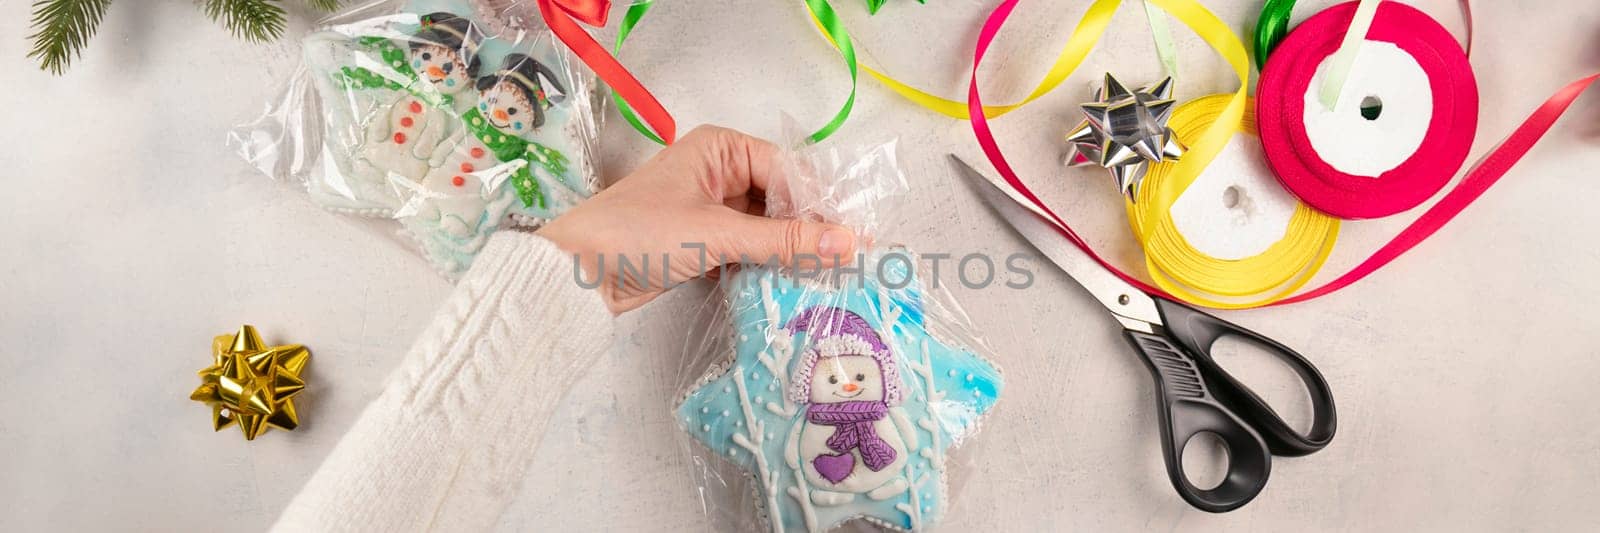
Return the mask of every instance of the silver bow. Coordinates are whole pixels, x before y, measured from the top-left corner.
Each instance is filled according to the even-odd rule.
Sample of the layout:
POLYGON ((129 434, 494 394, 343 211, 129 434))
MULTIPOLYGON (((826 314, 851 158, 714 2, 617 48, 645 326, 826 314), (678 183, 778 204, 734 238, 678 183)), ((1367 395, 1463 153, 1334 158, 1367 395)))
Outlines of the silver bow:
POLYGON ((1080 106, 1087 118, 1067 134, 1068 150, 1065 161, 1070 166, 1098 165, 1107 168, 1115 179, 1120 190, 1131 199, 1135 197, 1151 162, 1177 161, 1186 149, 1167 125, 1175 101, 1171 97, 1173 81, 1169 76, 1158 83, 1130 91, 1107 72, 1104 86, 1096 96, 1098 100, 1080 106))

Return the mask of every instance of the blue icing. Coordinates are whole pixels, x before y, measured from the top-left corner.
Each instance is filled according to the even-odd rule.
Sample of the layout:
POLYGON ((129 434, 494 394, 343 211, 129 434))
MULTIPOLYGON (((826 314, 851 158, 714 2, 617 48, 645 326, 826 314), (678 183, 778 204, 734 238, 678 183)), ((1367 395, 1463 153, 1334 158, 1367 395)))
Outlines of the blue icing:
POLYGON ((866 275, 863 289, 853 280, 840 290, 799 287, 770 267, 743 269, 727 281, 736 353, 728 369, 691 390, 675 411, 683 429, 713 452, 756 476, 766 513, 785 531, 824 530, 855 518, 869 518, 900 529, 925 529, 939 521, 944 512, 943 454, 977 428, 979 418, 992 408, 1004 384, 997 368, 971 350, 945 345, 927 334, 919 287, 914 281, 899 290, 878 285, 876 275, 866 275), (807 360, 807 350, 826 348, 808 331, 793 331, 793 350, 787 354, 771 339, 783 336, 802 313, 818 309, 846 311, 860 317, 887 346, 900 383, 898 410, 908 424, 873 422, 884 442, 898 442, 894 463, 874 471, 860 448, 843 453, 813 444, 836 431, 830 425, 807 422, 808 403, 785 400, 793 378, 807 360), (826 506, 809 498, 805 506, 790 493, 803 487, 809 491, 832 489, 852 496, 849 502, 826 506), (848 454, 854 459, 844 478, 830 483, 818 456, 848 454), (775 379, 762 356, 781 366, 775 379), (928 387, 929 376, 940 399, 932 401, 928 387), (867 495, 875 489, 886 491, 881 500, 867 495), (925 349, 929 370, 919 372, 925 349), (756 473, 764 470, 775 478, 764 480, 756 473), (892 316, 892 336, 884 325, 892 316), (819 429, 819 439, 804 438, 819 429), (903 481, 905 489, 894 490, 903 481))

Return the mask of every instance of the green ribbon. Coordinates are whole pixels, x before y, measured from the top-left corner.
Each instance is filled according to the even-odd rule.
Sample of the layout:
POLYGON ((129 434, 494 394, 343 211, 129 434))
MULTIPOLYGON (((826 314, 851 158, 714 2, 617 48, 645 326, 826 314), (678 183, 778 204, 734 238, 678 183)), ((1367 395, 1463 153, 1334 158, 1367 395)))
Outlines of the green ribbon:
MULTIPOLYGON (((867 5, 869 12, 869 14, 874 15, 887 3, 887 0, 866 0, 867 5)), ((927 0, 916 0, 920 4, 925 4, 927 0)))
POLYGON ((1362 43, 1372 24, 1381 0, 1360 0, 1340 46, 1330 59, 1332 62, 1319 92, 1319 98, 1326 109, 1332 110, 1336 107, 1341 93, 1362 43))
POLYGON ((1295 4, 1295 0, 1266 0, 1264 4, 1255 29, 1253 45, 1256 57, 1256 64, 1258 72, 1262 69, 1271 53, 1288 33, 1291 14, 1295 4))
MULTIPOLYGON (((817 143, 831 136, 847 121, 856 99, 858 76, 858 61, 849 36, 842 22, 826 0, 805 0, 807 7, 822 24, 829 36, 836 44, 850 74, 851 90, 846 100, 830 121, 807 137, 807 143, 817 143)), ((653 5, 653 0, 643 0, 629 6, 619 27, 613 54, 620 55, 621 47, 631 32, 653 5)), ((659 144, 666 143, 641 121, 629 104, 613 92, 612 98, 620 114, 630 126, 647 138, 659 144)))
POLYGON ((1166 75, 1175 79, 1178 77, 1178 60, 1175 43, 1163 12, 1156 6, 1146 0, 1143 5, 1159 58, 1166 71, 1166 75))
MULTIPOLYGON (((613 55, 620 55, 620 50, 627 37, 653 5, 653 0, 643 0, 629 6, 620 25, 614 48, 613 55)), ((642 122, 630 105, 613 90, 611 97, 622 117, 637 131, 647 138, 658 144, 666 144, 663 140, 642 122)))
POLYGON ((850 75, 851 89, 847 100, 831 120, 820 129, 808 137, 809 143, 816 143, 832 135, 847 119, 853 107, 856 97, 858 77, 858 62, 850 37, 843 24, 826 0, 806 0, 807 6, 823 24, 830 38, 837 44, 837 48, 846 64, 850 75))

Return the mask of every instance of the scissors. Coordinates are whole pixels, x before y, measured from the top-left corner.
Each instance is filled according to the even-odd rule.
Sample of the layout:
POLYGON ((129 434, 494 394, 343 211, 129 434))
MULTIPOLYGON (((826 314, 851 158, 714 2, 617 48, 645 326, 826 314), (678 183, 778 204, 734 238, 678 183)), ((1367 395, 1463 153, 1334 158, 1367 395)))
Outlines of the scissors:
POLYGON ((1123 334, 1147 367, 1155 382, 1163 454, 1169 478, 1181 497, 1196 508, 1213 513, 1229 512, 1248 503, 1264 488, 1269 475, 1272 456, 1304 456, 1324 448, 1335 434, 1336 414, 1330 390, 1320 373, 1306 358, 1274 340, 1185 305, 1145 293, 1096 264, 1086 253, 1064 241, 1056 230, 1057 226, 1031 205, 1022 202, 951 153, 950 158, 980 197, 1034 247, 1096 298, 1123 327, 1123 334), (1237 336, 1253 342, 1291 366, 1309 390, 1314 418, 1308 433, 1298 434, 1257 395, 1216 363, 1210 353, 1214 342, 1225 336, 1237 336), (1227 448, 1228 466, 1225 478, 1212 489, 1200 489, 1185 475, 1181 453, 1192 437, 1202 433, 1215 434, 1227 448))

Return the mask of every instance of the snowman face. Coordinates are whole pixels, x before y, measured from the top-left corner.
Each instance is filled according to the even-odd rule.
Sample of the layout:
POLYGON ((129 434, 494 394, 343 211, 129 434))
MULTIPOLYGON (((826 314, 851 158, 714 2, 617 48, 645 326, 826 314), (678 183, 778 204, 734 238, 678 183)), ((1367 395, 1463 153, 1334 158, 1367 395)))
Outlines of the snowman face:
POLYGON ((880 370, 875 360, 866 355, 845 355, 836 357, 825 357, 818 360, 811 376, 811 403, 836 403, 848 401, 883 401, 885 392, 880 370))
POLYGON ((526 93, 519 87, 511 82, 502 80, 483 93, 480 98, 478 106, 480 113, 484 115, 492 126, 508 134, 520 135, 530 131, 538 111, 526 93))
POLYGON ((442 46, 429 44, 415 47, 411 52, 411 67, 424 79, 433 84, 436 89, 445 94, 455 94, 470 85, 467 66, 458 51, 442 46))

